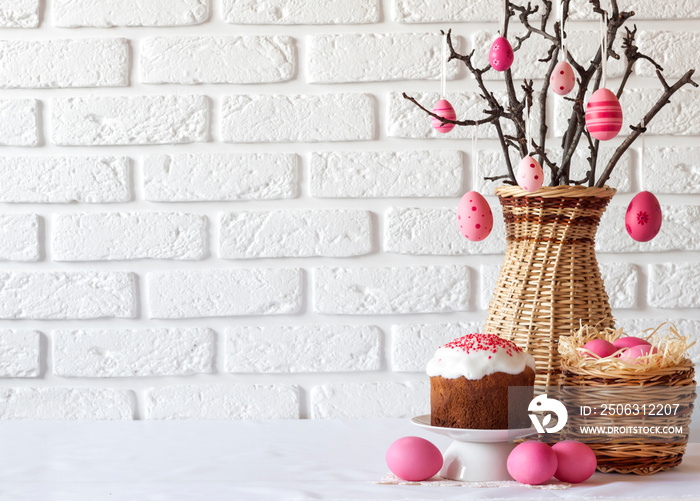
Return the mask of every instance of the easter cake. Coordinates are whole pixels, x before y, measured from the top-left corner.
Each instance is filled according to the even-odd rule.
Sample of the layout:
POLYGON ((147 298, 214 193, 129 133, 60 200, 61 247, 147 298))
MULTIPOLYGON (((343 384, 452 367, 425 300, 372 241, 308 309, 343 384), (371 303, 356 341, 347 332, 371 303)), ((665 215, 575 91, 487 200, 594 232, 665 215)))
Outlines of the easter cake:
MULTIPOLYGON (((441 346, 427 365, 427 371, 431 384, 431 425, 441 427, 475 429, 509 429, 508 390, 509 386, 534 386, 535 364, 533 357, 519 348, 512 342, 491 334, 469 334, 441 346)), ((529 423, 526 408, 532 397, 530 392, 517 407, 523 407, 522 420, 511 424, 511 428, 528 427, 529 423)))

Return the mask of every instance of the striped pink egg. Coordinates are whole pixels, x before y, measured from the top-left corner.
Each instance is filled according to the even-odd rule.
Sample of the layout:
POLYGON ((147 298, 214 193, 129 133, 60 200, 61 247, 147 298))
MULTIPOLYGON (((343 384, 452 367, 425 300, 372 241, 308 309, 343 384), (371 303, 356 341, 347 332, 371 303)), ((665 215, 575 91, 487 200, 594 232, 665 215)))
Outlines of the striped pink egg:
MULTIPOLYGON (((433 113, 450 120, 455 120, 456 116, 455 112, 451 104, 446 99, 440 99, 433 108, 433 113)), ((454 128, 455 124, 451 123, 442 124, 441 120, 431 117, 433 127, 439 132, 446 133, 450 131, 454 128)))
POLYGON ((587 129, 594 138, 603 141, 609 140, 617 136, 621 129, 623 121, 622 109, 618 100, 614 94, 608 89, 602 88, 593 93, 589 100, 586 109, 585 118, 587 129))

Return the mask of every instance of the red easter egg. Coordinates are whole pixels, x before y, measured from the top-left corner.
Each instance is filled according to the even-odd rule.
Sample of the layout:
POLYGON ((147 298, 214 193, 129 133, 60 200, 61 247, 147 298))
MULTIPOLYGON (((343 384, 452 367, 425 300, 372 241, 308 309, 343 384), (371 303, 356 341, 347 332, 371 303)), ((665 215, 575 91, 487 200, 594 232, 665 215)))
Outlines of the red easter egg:
POLYGON ((625 218, 625 223, 628 234, 635 240, 641 242, 646 242, 651 240, 659 233, 662 223, 662 212, 658 201, 654 195, 646 190, 638 194, 633 198, 628 207, 625 218))
POLYGON ((561 61, 555 66, 550 79, 550 85, 553 92, 559 95, 566 95, 575 87, 576 81, 574 71, 570 64, 565 61, 561 61))
POLYGON ((586 107, 585 118, 587 129, 594 138, 603 141, 609 140, 617 136, 621 129, 623 121, 622 110, 618 99, 610 90, 602 88, 594 92, 590 98, 586 107))
MULTIPOLYGON (((446 99, 440 99, 433 108, 433 113, 444 118, 451 120, 455 120, 456 116, 455 112, 451 104, 446 99)), ((431 117, 433 127, 439 132, 446 133, 452 130, 456 125, 452 123, 447 123, 443 124, 440 120, 434 117, 431 117)))
POLYGON ((480 241, 485 239, 490 233, 493 227, 493 214, 485 198, 480 193, 473 191, 469 191, 460 200, 457 210, 458 227, 460 232, 463 236, 471 241, 480 241))
POLYGON ((491 67, 500 72, 508 70, 511 66, 514 60, 514 54, 511 45, 505 37, 498 37, 493 43, 488 56, 491 67))

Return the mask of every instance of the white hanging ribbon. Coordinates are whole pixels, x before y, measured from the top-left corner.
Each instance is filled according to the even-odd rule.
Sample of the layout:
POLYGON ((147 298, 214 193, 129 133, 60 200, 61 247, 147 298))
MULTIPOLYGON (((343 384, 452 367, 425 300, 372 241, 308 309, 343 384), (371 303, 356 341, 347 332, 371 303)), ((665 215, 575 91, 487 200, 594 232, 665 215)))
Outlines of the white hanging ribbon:
POLYGON ((565 22, 564 15, 564 0, 561 0, 560 9, 560 34, 562 51, 562 55, 563 61, 567 61, 567 57, 566 44, 564 34, 564 26, 565 22))
POLYGON ((603 16, 601 16, 602 43, 601 50, 601 69, 602 73, 601 84, 601 88, 606 88, 607 72, 607 53, 608 41, 607 18, 607 12, 604 12, 603 16))
POLYGON ((508 13, 508 4, 507 0, 503 0, 503 6, 501 24, 501 36, 506 36, 504 35, 505 31, 505 25, 508 13))
MULTIPOLYGON (((641 146, 640 159, 640 166, 643 177, 645 175, 644 171, 645 159, 645 132, 641 132, 641 143, 640 148, 641 146)), ((642 117, 641 122, 641 128, 645 128, 646 124, 645 123, 645 117, 642 117)))
POLYGON ((529 155, 531 143, 531 132, 530 127, 531 129, 530 118, 530 108, 527 96, 525 98, 525 111, 524 109, 525 117, 525 125, 526 147, 526 156, 529 155))
POLYGON ((472 172, 476 173, 477 169, 476 170, 478 151, 477 147, 478 143, 478 128, 479 126, 477 122, 473 128, 472 141, 472 172))
POLYGON ((442 41, 442 55, 441 78, 441 99, 445 99, 446 91, 446 83, 447 61, 447 34, 444 33, 442 41))

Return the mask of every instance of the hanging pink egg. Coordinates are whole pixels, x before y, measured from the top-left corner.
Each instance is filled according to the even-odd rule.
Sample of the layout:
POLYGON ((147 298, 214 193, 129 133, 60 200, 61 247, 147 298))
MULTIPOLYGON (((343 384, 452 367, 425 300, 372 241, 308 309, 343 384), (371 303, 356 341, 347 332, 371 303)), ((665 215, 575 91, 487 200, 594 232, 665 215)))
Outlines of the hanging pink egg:
POLYGON ((625 218, 625 223, 628 234, 635 240, 641 242, 646 242, 651 240, 659 233, 663 219, 661 209, 657 198, 651 193, 647 191, 642 191, 633 198, 628 207, 625 218))
POLYGON ((499 72, 508 70, 511 66, 514 60, 514 54, 511 45, 505 37, 498 37, 493 43, 489 53, 489 62, 492 68, 499 72))
POLYGON ((603 141, 607 141, 617 136, 621 129, 623 121, 622 110, 618 99, 610 90, 603 88, 593 93, 586 107, 585 117, 586 125, 588 130, 594 138, 603 141))
POLYGON ((559 95, 567 95, 575 86, 576 81, 573 69, 569 63, 565 61, 561 61, 555 66, 550 79, 550 86, 553 92, 559 95))
POLYGON ((518 165, 516 177, 518 184, 522 189, 528 192, 534 192, 538 190, 542 187, 544 179, 543 171, 537 160, 530 156, 525 156, 518 165))
MULTIPOLYGON (((450 120, 455 120, 456 116, 455 112, 451 104, 446 99, 440 99, 433 108, 433 113, 450 120)), ((443 123, 438 119, 434 117, 431 117, 433 127, 439 132, 446 133, 450 131, 454 128, 455 124, 451 123, 443 123)))
POLYGON ((463 236, 471 241, 480 241, 485 239, 491 232, 493 225, 493 217, 491 209, 484 197, 476 191, 469 191, 460 200, 457 211, 457 215, 459 231, 463 236))

